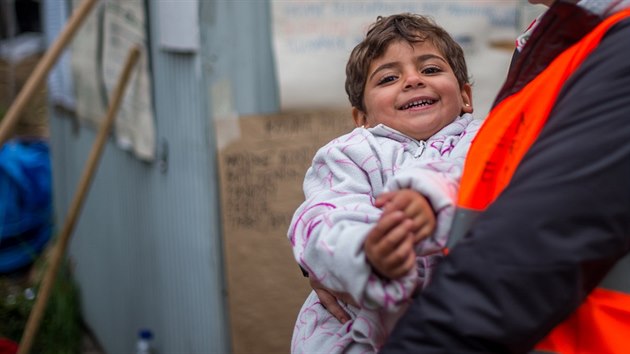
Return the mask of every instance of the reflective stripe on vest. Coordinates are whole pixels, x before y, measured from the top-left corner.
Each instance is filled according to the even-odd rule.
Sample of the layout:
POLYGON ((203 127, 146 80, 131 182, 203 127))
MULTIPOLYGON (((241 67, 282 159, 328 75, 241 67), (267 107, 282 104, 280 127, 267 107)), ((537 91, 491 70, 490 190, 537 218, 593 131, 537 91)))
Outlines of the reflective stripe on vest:
MULTIPOLYGON (((447 249, 452 247, 470 228, 479 213, 486 209, 500 194, 509 183, 522 158, 534 142, 542 129, 564 83, 598 45, 601 39, 614 24, 630 16, 630 10, 625 10, 606 19, 582 39, 559 55, 548 67, 521 90, 498 103, 491 111, 474 140, 468 153, 460 187, 458 207, 447 249)), ((557 327, 537 347, 538 352, 571 354, 594 353, 630 353, 630 295, 630 256, 626 256, 615 267, 597 289, 593 291, 571 317, 557 327)))

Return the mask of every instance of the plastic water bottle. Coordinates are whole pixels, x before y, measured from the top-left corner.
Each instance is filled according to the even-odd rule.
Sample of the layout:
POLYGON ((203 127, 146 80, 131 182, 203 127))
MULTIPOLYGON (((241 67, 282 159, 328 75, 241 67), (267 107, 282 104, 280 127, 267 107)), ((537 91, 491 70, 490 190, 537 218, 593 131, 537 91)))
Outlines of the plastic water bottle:
POLYGON ((136 354, 153 354, 152 341, 153 335, 151 331, 147 329, 141 329, 138 333, 138 338, 136 346, 136 354))

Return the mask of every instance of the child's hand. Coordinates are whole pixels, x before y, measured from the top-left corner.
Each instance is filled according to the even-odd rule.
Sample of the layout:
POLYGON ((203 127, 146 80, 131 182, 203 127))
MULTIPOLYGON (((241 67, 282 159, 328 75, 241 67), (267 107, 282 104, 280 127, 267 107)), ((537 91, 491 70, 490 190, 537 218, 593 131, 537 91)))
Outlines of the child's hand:
POLYGON ((384 193, 378 196, 375 202, 375 206, 383 209, 383 215, 396 211, 402 211, 407 218, 411 219, 413 223, 411 230, 414 235, 414 240, 416 243, 431 235, 434 231, 436 226, 436 216, 429 202, 422 194, 410 189, 404 189, 396 191, 384 193))
POLYGON ((394 211, 382 215, 378 222, 368 234, 364 244, 364 248, 368 261, 379 274, 389 279, 396 279, 408 273, 415 265, 414 237, 412 231, 413 222, 401 211, 394 211))

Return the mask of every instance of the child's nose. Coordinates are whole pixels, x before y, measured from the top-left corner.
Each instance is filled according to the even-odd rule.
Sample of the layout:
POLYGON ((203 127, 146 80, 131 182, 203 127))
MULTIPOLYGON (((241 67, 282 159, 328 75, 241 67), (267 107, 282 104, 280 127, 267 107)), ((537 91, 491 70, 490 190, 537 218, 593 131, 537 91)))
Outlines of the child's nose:
POLYGON ((405 78, 405 89, 412 89, 420 86, 424 84, 423 80, 420 74, 416 71, 407 74, 405 78))

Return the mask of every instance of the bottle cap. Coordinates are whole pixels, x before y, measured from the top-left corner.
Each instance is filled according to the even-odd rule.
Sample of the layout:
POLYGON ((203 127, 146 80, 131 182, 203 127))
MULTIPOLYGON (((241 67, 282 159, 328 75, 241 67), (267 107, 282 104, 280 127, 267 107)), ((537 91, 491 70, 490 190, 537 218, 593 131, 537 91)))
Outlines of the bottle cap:
POLYGON ((153 336, 151 331, 147 329, 142 329, 138 331, 138 336, 143 339, 152 339, 153 336))

